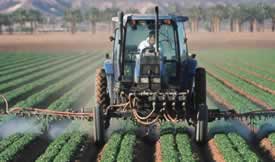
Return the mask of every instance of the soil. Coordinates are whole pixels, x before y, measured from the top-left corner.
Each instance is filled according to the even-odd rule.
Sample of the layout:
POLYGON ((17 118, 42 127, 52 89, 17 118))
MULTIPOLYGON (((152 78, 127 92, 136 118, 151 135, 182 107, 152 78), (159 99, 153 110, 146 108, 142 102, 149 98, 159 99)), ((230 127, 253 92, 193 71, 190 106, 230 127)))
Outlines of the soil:
POLYGON ((275 161, 275 146, 273 145, 272 144, 270 140, 266 138, 265 137, 262 141, 261 139, 260 145, 264 150, 265 151, 269 153, 272 158, 273 161, 275 161))
POLYGON ((135 147, 134 156, 135 154, 134 162, 150 162, 154 161, 154 155, 155 151, 153 147, 151 146, 154 146, 154 143, 150 141, 143 139, 137 139, 136 145, 135 147))
POLYGON ((155 162, 162 162, 162 157, 161 148, 160 141, 157 141, 155 145, 155 162))
POLYGON ((225 162, 223 155, 222 155, 217 147, 216 143, 215 143, 214 139, 212 139, 208 142, 208 146, 212 155, 214 161, 219 162, 225 162))
POLYGON ((33 162, 41 155, 42 155, 47 148, 51 141, 45 136, 40 136, 37 138, 30 144, 25 147, 22 152, 19 153, 17 157, 14 161, 15 162, 22 162, 24 161, 29 162, 33 162), (26 156, 27 155, 29 156, 26 156))
MULTIPOLYGON (((30 35, 30 34, 1 35, 0 36, 0 51, 59 51, 64 53, 74 51, 101 50, 105 50, 110 51, 113 43, 109 41, 109 37, 113 34, 105 32, 99 32, 94 35, 90 33, 77 33, 73 35, 69 33, 42 33, 30 35)), ((217 33, 203 32, 191 33, 187 33, 188 45, 190 52, 194 51, 194 52, 208 49, 217 48, 234 48, 232 49, 241 48, 275 48, 275 32, 263 32, 253 33, 245 32, 239 33, 223 32, 217 33)))

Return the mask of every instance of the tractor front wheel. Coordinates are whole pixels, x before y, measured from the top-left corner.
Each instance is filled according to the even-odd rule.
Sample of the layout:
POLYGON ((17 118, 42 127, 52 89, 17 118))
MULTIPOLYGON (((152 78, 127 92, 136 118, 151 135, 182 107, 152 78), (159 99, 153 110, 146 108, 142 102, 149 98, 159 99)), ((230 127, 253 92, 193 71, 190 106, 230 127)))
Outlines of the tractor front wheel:
POLYGON ((208 110, 206 102, 206 94, 207 96, 206 89, 206 73, 204 68, 199 68, 196 70, 195 81, 195 105, 197 112, 197 119, 195 129, 195 133, 196 137, 195 138, 197 143, 200 144, 204 144, 207 142, 208 134, 208 110))

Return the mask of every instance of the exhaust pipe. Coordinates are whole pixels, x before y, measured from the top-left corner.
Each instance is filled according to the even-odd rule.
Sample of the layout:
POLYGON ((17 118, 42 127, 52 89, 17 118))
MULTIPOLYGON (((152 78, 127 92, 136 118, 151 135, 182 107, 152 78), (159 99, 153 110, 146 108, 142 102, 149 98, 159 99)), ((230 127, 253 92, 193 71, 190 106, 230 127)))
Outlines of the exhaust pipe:
POLYGON ((155 21, 155 33, 156 43, 156 47, 155 51, 157 54, 158 56, 159 54, 159 28, 158 30, 159 22, 159 9, 157 5, 155 8, 155 16, 156 14, 155 21))

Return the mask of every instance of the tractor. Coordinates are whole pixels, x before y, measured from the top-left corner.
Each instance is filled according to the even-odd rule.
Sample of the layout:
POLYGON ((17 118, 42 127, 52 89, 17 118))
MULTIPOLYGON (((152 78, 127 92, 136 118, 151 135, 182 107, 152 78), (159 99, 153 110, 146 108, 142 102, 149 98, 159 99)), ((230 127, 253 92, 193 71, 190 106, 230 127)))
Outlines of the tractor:
POLYGON ((122 11, 118 17, 112 18, 112 21, 117 24, 114 34, 111 38, 113 45, 112 57, 106 59, 102 68, 97 69, 96 74, 95 88, 96 104, 94 108, 94 139, 96 143, 102 143, 104 140, 104 130, 108 128, 112 117, 130 117, 138 123, 142 125, 150 125, 162 120, 174 122, 186 121, 195 127, 195 140, 199 143, 203 143, 207 140, 208 110, 206 100, 206 72, 204 68, 198 67, 195 58, 188 55, 187 40, 185 32, 184 23, 188 21, 188 17, 171 15, 165 16, 159 16, 159 11, 157 6, 155 9, 155 15, 150 16, 138 15, 125 15, 122 11), (139 47, 142 41, 149 41, 148 34, 149 32, 153 38, 154 44, 146 46, 141 49, 139 47))

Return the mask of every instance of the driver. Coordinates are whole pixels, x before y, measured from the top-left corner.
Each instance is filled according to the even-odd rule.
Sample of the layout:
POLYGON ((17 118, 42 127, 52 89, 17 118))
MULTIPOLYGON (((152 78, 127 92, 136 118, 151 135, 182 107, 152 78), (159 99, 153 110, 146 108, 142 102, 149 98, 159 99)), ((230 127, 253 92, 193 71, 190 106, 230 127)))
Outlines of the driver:
POLYGON ((156 47, 155 42, 155 31, 150 31, 148 37, 139 44, 138 49, 141 54, 145 48, 152 48, 152 49, 156 47))

